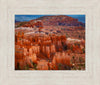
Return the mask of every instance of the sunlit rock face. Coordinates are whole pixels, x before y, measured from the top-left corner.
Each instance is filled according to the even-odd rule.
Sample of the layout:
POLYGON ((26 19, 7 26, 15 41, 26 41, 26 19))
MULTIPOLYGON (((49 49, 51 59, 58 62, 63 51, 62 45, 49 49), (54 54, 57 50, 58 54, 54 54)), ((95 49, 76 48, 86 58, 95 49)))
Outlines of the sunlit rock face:
POLYGON ((33 53, 33 54, 29 56, 29 58, 32 62, 37 63, 37 57, 35 53, 33 53))
POLYGON ((38 61, 37 65, 37 69, 40 70, 48 70, 49 69, 48 64, 49 63, 45 60, 42 60, 38 61))
POLYGON ((68 69, 70 70, 71 68, 70 67, 72 66, 70 62, 71 58, 67 53, 63 52, 62 53, 60 52, 56 52, 56 53, 53 58, 51 65, 53 65, 52 69, 60 69, 58 70, 63 69, 63 70, 65 69, 69 70, 68 69))
MULTIPOLYGON (((18 28, 17 30, 16 28, 17 32, 15 36, 16 41, 14 42, 16 43, 15 50, 16 48, 15 52, 16 68, 17 70, 17 64, 21 65, 22 68, 20 69, 24 69, 24 65, 25 67, 28 63, 29 67, 35 67, 31 65, 33 64, 31 63, 35 63, 37 64, 37 68, 40 69, 46 69, 44 70, 48 69, 48 65, 50 65, 46 63, 50 63, 48 61, 44 62, 46 61, 41 61, 41 58, 44 57, 46 58, 44 59, 53 59, 54 62, 53 56, 55 56, 55 53, 58 52, 63 51, 64 49, 65 44, 66 46, 66 37, 64 35, 60 35, 50 34, 49 35, 42 33, 36 33, 30 32, 26 33, 28 32, 19 33, 18 28), (42 64, 44 64, 44 66, 42 67, 39 66, 42 64), (24 63, 23 61, 24 59, 24 63)), ((23 30, 25 30, 24 27, 23 30)), ((52 62, 51 64, 53 64, 52 62)))

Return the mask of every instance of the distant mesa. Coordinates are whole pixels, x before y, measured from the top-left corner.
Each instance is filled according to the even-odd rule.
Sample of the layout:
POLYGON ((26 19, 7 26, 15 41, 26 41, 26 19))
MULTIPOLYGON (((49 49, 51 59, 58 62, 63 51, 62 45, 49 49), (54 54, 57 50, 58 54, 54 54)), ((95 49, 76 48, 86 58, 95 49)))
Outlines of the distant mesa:
MULTIPOLYGON (((21 25, 19 26, 26 27, 32 27, 34 23, 39 22, 41 21, 43 24, 43 26, 80 26, 85 27, 85 24, 81 22, 77 21, 79 20, 65 15, 58 15, 56 16, 45 16, 32 20, 31 20, 28 22, 21 25)), ((14 21, 17 22, 19 21, 14 21)))

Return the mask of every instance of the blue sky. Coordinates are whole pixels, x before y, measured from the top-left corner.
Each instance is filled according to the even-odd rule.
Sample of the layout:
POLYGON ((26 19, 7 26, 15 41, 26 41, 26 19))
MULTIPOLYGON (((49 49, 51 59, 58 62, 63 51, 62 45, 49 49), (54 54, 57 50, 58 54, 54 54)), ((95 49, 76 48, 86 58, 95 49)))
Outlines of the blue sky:
MULTIPOLYGON (((18 21, 30 21, 30 20, 38 18, 44 16, 52 16, 50 15, 15 15, 15 20, 18 21)), ((77 19, 78 19, 78 21, 85 23, 85 15, 66 15, 77 19)))

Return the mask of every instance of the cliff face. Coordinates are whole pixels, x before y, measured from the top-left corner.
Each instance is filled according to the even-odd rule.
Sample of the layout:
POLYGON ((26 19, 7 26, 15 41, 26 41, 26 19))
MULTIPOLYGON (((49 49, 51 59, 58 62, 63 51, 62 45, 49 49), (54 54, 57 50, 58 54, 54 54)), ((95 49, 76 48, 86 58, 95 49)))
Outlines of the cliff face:
POLYGON ((36 28, 34 27, 40 28, 38 27, 43 28, 43 24, 42 21, 38 20, 32 20, 22 25, 22 27, 29 27, 36 28))

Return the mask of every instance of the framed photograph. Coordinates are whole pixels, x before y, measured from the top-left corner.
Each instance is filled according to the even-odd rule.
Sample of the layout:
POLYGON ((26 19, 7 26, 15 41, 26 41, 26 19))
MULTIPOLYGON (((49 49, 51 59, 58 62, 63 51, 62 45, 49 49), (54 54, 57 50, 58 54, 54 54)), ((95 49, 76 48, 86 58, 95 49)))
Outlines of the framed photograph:
POLYGON ((85 70, 85 15, 15 15, 15 70, 85 70))
POLYGON ((0 85, 55 85, 89 85, 98 85, 100 84, 99 79, 100 70, 99 55, 100 55, 99 50, 100 50, 99 46, 100 40, 99 41, 100 33, 99 25, 100 11, 99 12, 100 8, 99 0, 93 0, 89 1, 85 0, 75 0, 77 1, 71 0, 62 0, 64 1, 56 0, 27 0, 29 1, 21 0, 0 0, 0 21, 1 19, 0 26, 0 37, 1 41, 0 46, 0 80, 0 85))

